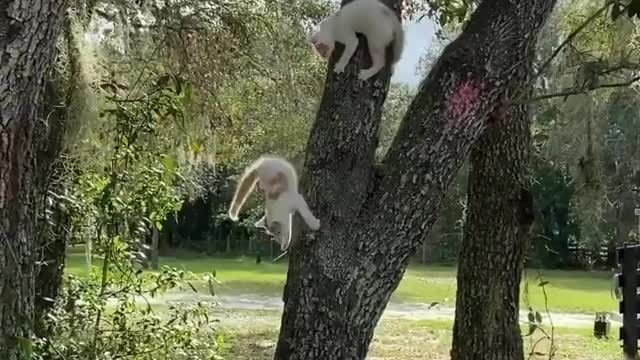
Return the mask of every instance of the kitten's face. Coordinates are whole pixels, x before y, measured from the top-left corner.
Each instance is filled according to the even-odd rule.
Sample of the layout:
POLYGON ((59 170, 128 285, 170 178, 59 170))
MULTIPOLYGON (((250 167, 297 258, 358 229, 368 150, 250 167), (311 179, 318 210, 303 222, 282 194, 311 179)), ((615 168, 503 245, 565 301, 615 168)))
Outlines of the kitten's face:
POLYGON ((261 186, 265 192, 265 194, 268 198, 273 199, 277 198, 281 193, 287 191, 287 184, 286 177, 282 173, 278 173, 276 176, 270 179, 264 184, 261 186))
POLYGON ((315 42, 313 44, 316 51, 321 57, 328 60, 330 57, 333 50, 332 47, 325 43, 321 42, 315 42))
POLYGON ((323 35, 327 30, 323 28, 327 26, 321 23, 316 32, 311 38, 310 41, 314 48, 317 53, 323 58, 328 60, 333 52, 334 47, 334 43, 331 41, 327 41, 323 35))

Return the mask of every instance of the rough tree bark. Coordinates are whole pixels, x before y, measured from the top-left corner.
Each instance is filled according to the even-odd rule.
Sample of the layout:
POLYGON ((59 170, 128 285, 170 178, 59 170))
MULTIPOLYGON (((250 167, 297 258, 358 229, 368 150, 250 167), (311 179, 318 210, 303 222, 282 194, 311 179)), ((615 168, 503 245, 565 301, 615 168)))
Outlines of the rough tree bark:
POLYGON ((0 14, 0 248, 0 359, 15 360, 22 359, 21 338, 30 339, 32 331, 35 293, 34 285, 36 240, 33 231, 34 213, 33 209, 34 143, 34 131, 46 76, 55 57, 55 45, 61 26, 65 4, 65 0, 14 0, 2 2, 0 14))
POLYGON ((46 82, 41 118, 45 120, 36 124, 36 138, 37 144, 35 178, 36 224, 35 229, 38 246, 35 286, 36 290, 34 325, 36 335, 40 337, 48 337, 48 330, 44 321, 47 314, 53 307, 62 290, 66 246, 70 236, 70 217, 64 206, 56 199, 56 195, 65 192, 67 169, 59 159, 64 150, 68 124, 79 110, 74 105, 74 97, 78 97, 78 85, 82 80, 80 64, 80 52, 75 41, 70 17, 68 13, 64 18, 62 30, 66 46, 66 71, 52 71, 46 82))
POLYGON ((308 143, 305 174, 301 178, 301 188, 322 222, 321 231, 301 237, 293 244, 284 299, 285 304, 275 359, 365 359, 376 325, 393 291, 397 288, 411 256, 421 244, 421 239, 434 223, 441 201, 472 146, 486 129, 490 114, 510 98, 510 84, 524 82, 528 75, 520 70, 520 62, 524 60, 556 0, 484 0, 459 37, 446 47, 414 99, 382 164, 373 166, 380 116, 380 108, 385 99, 389 76, 389 69, 367 82, 357 81, 358 68, 370 65, 362 45, 344 74, 334 75, 333 64, 340 51, 333 56, 320 109, 308 143))
MULTIPOLYGON (((472 151, 468 190, 468 211, 458 268, 456 309, 451 356, 452 360, 514 360, 523 359, 523 345, 519 324, 519 288, 529 234, 529 230, 533 220, 532 197, 529 191, 526 175, 530 148, 530 118, 526 104, 511 108, 498 125, 487 130, 472 151)), ((530 88, 529 84, 522 84, 523 88, 530 88)), ((523 65, 528 71, 532 70, 530 66, 523 65)))

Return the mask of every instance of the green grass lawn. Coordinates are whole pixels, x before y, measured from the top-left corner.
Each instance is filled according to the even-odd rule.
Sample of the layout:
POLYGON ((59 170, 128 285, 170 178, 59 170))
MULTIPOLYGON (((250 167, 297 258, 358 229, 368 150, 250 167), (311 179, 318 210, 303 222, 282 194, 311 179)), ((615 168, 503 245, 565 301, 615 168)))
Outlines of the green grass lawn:
MULTIPOLYGON (((377 326, 369 352, 369 358, 380 360, 410 360, 417 359, 440 360, 450 359, 449 352, 451 346, 452 322, 444 320, 423 320, 383 319, 377 326)), ((232 315, 219 314, 221 320, 219 329, 223 332, 228 342, 224 357, 229 360, 263 360, 272 359, 278 336, 281 312, 234 311, 232 315)), ((613 337, 607 340, 597 340, 592 335, 590 328, 555 328, 554 343, 557 349, 554 359, 575 360, 616 360, 621 358, 620 342, 613 337)), ((535 335, 524 338, 525 360, 531 347, 540 337, 535 335)), ((536 351, 545 354, 550 350, 549 340, 542 340, 536 347, 536 351)), ((533 355, 530 360, 547 360, 549 355, 533 355)))
MULTIPOLYGON (((219 294, 231 294, 250 293, 258 295, 269 295, 280 296, 286 278, 287 266, 286 262, 273 263, 268 260, 258 265, 253 257, 224 258, 212 257, 193 257, 187 258, 163 257, 160 264, 182 268, 197 273, 203 273, 215 270, 221 283, 217 290, 219 294)), ((617 311, 617 302, 610 296, 611 274, 604 272, 588 272, 543 270, 543 275, 548 284, 546 288, 548 294, 549 306, 552 311, 572 312, 617 311)), ((392 297, 392 301, 429 303, 436 302, 452 305, 455 301, 456 281, 456 267, 410 265, 400 285, 392 297)), ((75 249, 70 251, 67 260, 67 272, 81 277, 87 273, 82 252, 75 249)), ((541 288, 537 286, 536 271, 528 270, 530 300, 534 308, 539 310, 543 309, 544 299, 541 288)))

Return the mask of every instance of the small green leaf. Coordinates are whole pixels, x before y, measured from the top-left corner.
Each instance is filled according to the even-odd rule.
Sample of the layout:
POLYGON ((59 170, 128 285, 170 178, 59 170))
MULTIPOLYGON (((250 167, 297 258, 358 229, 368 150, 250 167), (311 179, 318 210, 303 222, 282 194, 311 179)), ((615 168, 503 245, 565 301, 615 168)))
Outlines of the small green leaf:
POLYGON ((529 312, 527 316, 528 316, 528 321, 531 323, 535 323, 535 316, 533 312, 529 312))
POLYGON ((25 357, 26 359, 30 359, 32 357, 33 351, 33 343, 31 340, 24 337, 17 336, 17 341, 20 349, 22 353, 25 357))
POLYGON ((199 154, 202 150, 202 142, 199 140, 195 140, 191 145, 191 149, 194 154, 199 154))
POLYGON ((543 281, 539 283, 538 286, 542 287, 547 285, 548 284, 550 283, 547 281, 543 281))
POLYGON ((163 160, 163 164, 166 169, 170 172, 174 173, 177 167, 177 163, 176 160, 169 156, 166 156, 163 160))
POLYGON ((538 326, 535 324, 529 324, 529 328, 527 333, 523 335, 524 337, 532 335, 537 329, 538 326))
POLYGON ((186 82, 184 90, 184 94, 186 99, 189 100, 191 100, 193 96, 193 86, 191 82, 186 82))
POLYGON ((540 312, 536 311, 535 314, 535 319, 537 323, 542 323, 542 316, 540 312))

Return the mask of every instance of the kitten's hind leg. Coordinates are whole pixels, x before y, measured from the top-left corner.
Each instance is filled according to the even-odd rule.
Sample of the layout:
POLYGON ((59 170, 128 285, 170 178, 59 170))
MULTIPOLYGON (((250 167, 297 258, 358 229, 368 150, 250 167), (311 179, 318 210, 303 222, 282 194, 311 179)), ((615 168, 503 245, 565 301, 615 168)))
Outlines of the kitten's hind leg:
POLYGON ((372 66, 370 68, 361 70, 359 74, 359 79, 364 81, 368 79, 380 71, 384 67, 385 63, 385 48, 376 48, 370 47, 369 51, 372 62, 372 66))
POLYGON ((291 209, 299 212, 303 219, 311 230, 316 231, 320 228, 320 220, 315 217, 311 212, 306 202, 301 194, 298 194, 295 200, 295 206, 291 209))
POLYGON ((340 58, 336 63, 334 67, 334 72, 338 73, 342 73, 345 69, 350 60, 353 56, 358 46, 358 39, 355 33, 350 33, 340 40, 344 42, 345 46, 340 58))
POLYGON ((280 236, 281 250, 284 251, 289 247, 291 239, 292 222, 293 220, 292 215, 290 212, 288 220, 286 224, 281 224, 280 231, 280 236))

